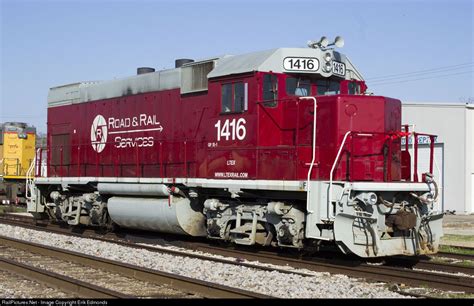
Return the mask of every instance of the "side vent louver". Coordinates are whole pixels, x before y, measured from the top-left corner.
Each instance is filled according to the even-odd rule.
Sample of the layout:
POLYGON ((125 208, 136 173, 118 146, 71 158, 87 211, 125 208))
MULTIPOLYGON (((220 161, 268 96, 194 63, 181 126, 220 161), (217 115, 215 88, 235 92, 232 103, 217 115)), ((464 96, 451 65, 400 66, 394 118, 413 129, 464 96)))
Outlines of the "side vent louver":
POLYGON ((200 62, 187 65, 181 68, 181 94, 194 93, 192 92, 206 91, 208 88, 208 81, 207 76, 210 71, 214 68, 214 61, 208 61, 204 62, 200 62))

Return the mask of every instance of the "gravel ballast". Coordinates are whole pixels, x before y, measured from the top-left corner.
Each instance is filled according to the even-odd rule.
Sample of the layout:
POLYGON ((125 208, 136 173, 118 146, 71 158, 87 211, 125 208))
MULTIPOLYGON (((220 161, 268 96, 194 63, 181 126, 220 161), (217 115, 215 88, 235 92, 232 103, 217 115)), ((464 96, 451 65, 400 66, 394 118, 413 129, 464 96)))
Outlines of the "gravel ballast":
POLYGON ((69 298, 76 297, 69 293, 63 292, 59 290, 31 280, 27 279, 20 275, 13 273, 5 271, 0 271, 0 298, 5 299, 15 299, 38 298, 44 299, 61 298, 69 298))
POLYGON ((113 243, 99 241, 93 239, 74 237, 22 228, 8 225, 0 224, 0 233, 4 236, 69 250, 157 270, 176 274, 251 291, 280 298, 405 298, 407 297, 391 291, 380 283, 369 283, 342 275, 332 275, 328 273, 315 272, 311 271, 312 276, 304 276, 296 274, 287 274, 275 271, 264 271, 257 269, 180 256, 174 256, 169 254, 154 252, 121 246, 113 243))

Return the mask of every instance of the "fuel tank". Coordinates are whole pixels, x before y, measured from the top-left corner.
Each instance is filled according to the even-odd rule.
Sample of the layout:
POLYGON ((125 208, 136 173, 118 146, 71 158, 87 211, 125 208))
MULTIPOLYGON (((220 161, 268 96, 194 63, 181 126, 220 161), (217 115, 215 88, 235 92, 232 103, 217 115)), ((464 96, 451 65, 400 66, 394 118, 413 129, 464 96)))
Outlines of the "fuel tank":
POLYGON ((205 219, 199 204, 194 207, 188 198, 180 197, 152 198, 120 197, 114 196, 109 199, 107 206, 111 219, 117 224, 122 227, 176 234, 196 236, 206 236, 205 219))

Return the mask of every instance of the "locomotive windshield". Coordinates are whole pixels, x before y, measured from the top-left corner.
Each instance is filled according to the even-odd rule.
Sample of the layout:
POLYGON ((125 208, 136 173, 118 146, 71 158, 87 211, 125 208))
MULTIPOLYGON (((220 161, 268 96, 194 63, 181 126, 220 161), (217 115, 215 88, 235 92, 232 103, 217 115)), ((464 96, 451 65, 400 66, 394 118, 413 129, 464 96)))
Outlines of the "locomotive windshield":
POLYGON ((302 78, 288 77, 287 76, 286 83, 286 92, 288 95, 299 96, 306 96, 311 95, 311 83, 309 79, 302 78))
POLYGON ((339 81, 325 80, 318 80, 316 81, 317 89, 317 95, 333 95, 340 94, 340 83, 339 81))
MULTIPOLYGON (((290 96, 299 96, 322 95, 333 95, 340 94, 341 90, 340 81, 337 80, 321 79, 316 80, 305 77, 291 76, 286 77, 286 94, 290 96)), ((356 83, 350 83, 349 90, 349 94, 360 94, 360 86, 356 83)))

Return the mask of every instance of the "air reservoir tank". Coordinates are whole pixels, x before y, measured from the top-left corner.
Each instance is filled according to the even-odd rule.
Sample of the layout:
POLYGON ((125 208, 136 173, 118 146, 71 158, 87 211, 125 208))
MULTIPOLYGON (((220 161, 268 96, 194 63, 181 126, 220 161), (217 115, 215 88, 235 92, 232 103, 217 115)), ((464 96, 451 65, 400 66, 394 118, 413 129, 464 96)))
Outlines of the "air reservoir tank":
POLYGON ((111 219, 117 224, 122 227, 176 234, 184 234, 194 236, 206 236, 205 219, 201 209, 192 207, 191 202, 188 198, 174 196, 154 198, 133 197, 121 196, 114 196, 109 198, 107 206, 111 219))

